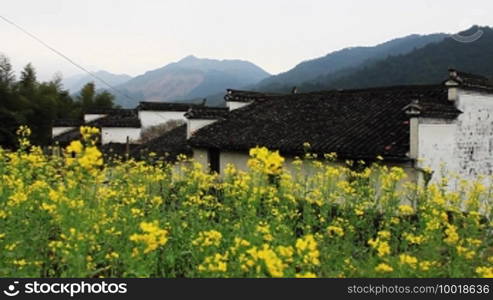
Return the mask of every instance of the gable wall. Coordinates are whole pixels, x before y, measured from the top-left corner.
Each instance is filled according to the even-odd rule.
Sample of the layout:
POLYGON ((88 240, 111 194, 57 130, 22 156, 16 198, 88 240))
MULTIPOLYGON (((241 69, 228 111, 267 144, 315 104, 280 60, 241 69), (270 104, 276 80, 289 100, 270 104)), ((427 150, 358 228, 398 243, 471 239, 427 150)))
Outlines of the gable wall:
POLYGON ((143 129, 149 127, 158 125, 163 124, 170 120, 186 120, 185 116, 184 118, 185 111, 178 112, 170 111, 139 111, 138 113, 143 129))
MULTIPOLYGON (((458 93, 457 108, 463 112, 456 120, 450 121, 431 119, 420 119, 418 127, 418 167, 428 167, 436 172, 432 180, 437 180, 446 173, 459 175, 462 179, 474 180, 480 175, 491 175, 493 171, 493 94, 484 94, 460 90, 458 93)), ((456 185, 453 181, 450 185, 456 185)))
POLYGON ((65 127, 59 126, 61 127, 52 127, 52 137, 55 137, 61 134, 69 131, 75 128, 76 127, 65 127))
POLYGON ((101 130, 101 144, 116 143, 126 143, 128 135, 130 142, 134 142, 140 139, 141 128, 129 128, 107 127, 103 127, 101 130))
POLYGON ((84 114, 84 122, 86 123, 102 118, 108 116, 105 114, 84 114))

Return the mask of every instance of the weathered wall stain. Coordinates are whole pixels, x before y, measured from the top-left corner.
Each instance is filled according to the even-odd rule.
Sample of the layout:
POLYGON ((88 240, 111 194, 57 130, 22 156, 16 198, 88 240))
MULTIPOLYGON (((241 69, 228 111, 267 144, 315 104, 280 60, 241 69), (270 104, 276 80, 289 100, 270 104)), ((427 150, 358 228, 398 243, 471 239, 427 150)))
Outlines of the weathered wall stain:
POLYGON ((419 119, 418 157, 422 160, 418 163, 420 167, 428 167, 435 171, 434 180, 439 179, 441 170, 447 171, 449 177, 454 174, 468 180, 475 180, 480 175, 493 175, 493 94, 481 94, 477 92, 471 92, 459 91, 459 98, 456 103, 458 109, 463 112, 457 119, 452 122, 436 119, 419 119))

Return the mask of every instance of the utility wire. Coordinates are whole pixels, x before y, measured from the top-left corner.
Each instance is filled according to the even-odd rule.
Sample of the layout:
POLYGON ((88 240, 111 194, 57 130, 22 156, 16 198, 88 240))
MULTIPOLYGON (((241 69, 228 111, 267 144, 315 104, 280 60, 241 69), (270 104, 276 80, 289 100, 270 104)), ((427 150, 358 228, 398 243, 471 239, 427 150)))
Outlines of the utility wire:
POLYGON ((88 70, 61 52, 52 47, 36 36, 23 28, 19 25, 1 15, 0 16, 1 19, 15 27, 41 44, 56 54, 60 56, 76 67, 90 75, 92 77, 98 80, 112 90, 129 99, 129 100, 138 101, 119 90, 115 88, 110 84, 100 77, 93 73, 88 70))

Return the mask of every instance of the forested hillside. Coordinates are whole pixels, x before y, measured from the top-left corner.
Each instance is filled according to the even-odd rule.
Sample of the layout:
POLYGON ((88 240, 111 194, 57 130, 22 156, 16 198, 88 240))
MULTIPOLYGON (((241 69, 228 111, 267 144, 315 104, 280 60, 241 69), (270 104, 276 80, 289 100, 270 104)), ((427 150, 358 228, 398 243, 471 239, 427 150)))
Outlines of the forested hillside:
POLYGON ((23 69, 18 79, 16 77, 9 59, 0 53, 0 146, 10 148, 15 148, 17 143, 15 133, 19 125, 28 125, 32 131, 32 143, 40 145, 48 145, 51 138, 51 129, 53 120, 63 118, 82 118, 82 111, 93 108, 110 108, 114 106, 113 102, 114 96, 107 92, 96 93, 93 82, 86 84, 77 96, 72 97, 67 89, 66 91, 61 83, 62 79, 57 77, 48 82, 39 82, 36 76, 36 71, 30 63, 23 69))
POLYGON ((445 79, 447 69, 454 68, 467 72, 489 76, 493 76, 493 30, 488 27, 473 27, 469 30, 459 33, 463 36, 468 36, 481 29, 484 33, 479 40, 467 43, 459 42, 449 37, 438 43, 433 43, 404 55, 392 56, 362 67, 342 70, 337 73, 321 77, 305 83, 300 86, 301 91, 362 88, 370 87, 415 84, 423 84, 438 83, 445 79))

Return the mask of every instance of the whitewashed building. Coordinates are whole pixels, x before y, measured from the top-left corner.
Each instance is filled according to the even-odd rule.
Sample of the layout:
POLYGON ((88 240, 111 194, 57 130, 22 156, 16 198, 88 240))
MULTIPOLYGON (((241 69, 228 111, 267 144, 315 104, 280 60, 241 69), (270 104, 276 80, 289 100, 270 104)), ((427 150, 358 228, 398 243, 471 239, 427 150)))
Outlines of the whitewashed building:
MULTIPOLYGON (((405 86, 305 93, 294 93, 285 95, 233 90, 228 90, 225 97, 227 108, 213 108, 196 105, 173 103, 141 102, 136 110, 122 110, 118 113, 92 112, 85 117, 89 120, 86 125, 100 127, 102 132, 101 140, 103 144, 136 142, 142 130, 174 120, 186 120, 186 124, 179 127, 146 144, 138 146, 140 152, 180 153, 193 154, 195 159, 219 172, 231 163, 242 169, 246 169, 249 149, 260 145, 278 151, 289 160, 305 153, 305 142, 311 145, 310 152, 319 154, 336 153, 340 160, 363 160, 370 162, 381 156, 386 164, 402 166, 411 179, 421 180, 424 170, 433 170, 432 182, 445 174, 455 174, 464 179, 476 179, 480 175, 493 175, 493 81, 485 77, 449 69, 449 76, 444 82, 433 85, 405 86)), ((77 131, 70 123, 60 123, 52 129, 59 139, 73 140, 77 131)))
POLYGON ((188 110, 198 105, 196 105, 181 103, 155 102, 141 102, 137 108, 138 112, 138 116, 140 120, 142 125, 142 129, 145 129, 165 123, 172 120, 177 120, 186 121, 185 114, 188 110))
POLYGON ((371 161, 380 155, 386 163, 403 167, 413 179, 419 180, 425 168, 433 170, 432 180, 440 179, 442 169, 466 179, 473 179, 480 175, 491 175, 493 171, 493 82, 486 77, 450 70, 448 79, 437 85, 406 86, 282 95, 272 95, 253 92, 229 90, 225 98, 231 111, 222 121, 209 124, 189 133, 189 143, 193 148, 194 157, 203 163, 210 165, 213 170, 220 171, 230 162, 240 168, 246 168, 249 149, 259 145, 280 151, 288 159, 304 153, 303 143, 311 144, 311 152, 322 154, 335 152, 342 161, 347 159, 371 161))
POLYGON ((66 119, 58 119, 53 121, 52 126, 52 137, 56 137, 62 134, 70 131, 84 124, 85 123, 80 120, 66 119))
MULTIPOLYGON (((78 122, 77 126, 66 127, 62 132, 62 127, 53 127, 53 140, 63 145, 80 138, 80 126, 89 126, 99 128, 101 133, 100 138, 100 143, 103 145, 113 143, 135 143, 140 139, 141 129, 141 123, 138 117, 137 111, 133 109, 101 109, 97 110, 91 110, 84 115, 84 122, 80 121, 78 122)), ((60 120, 55 123, 61 124, 60 120)))

